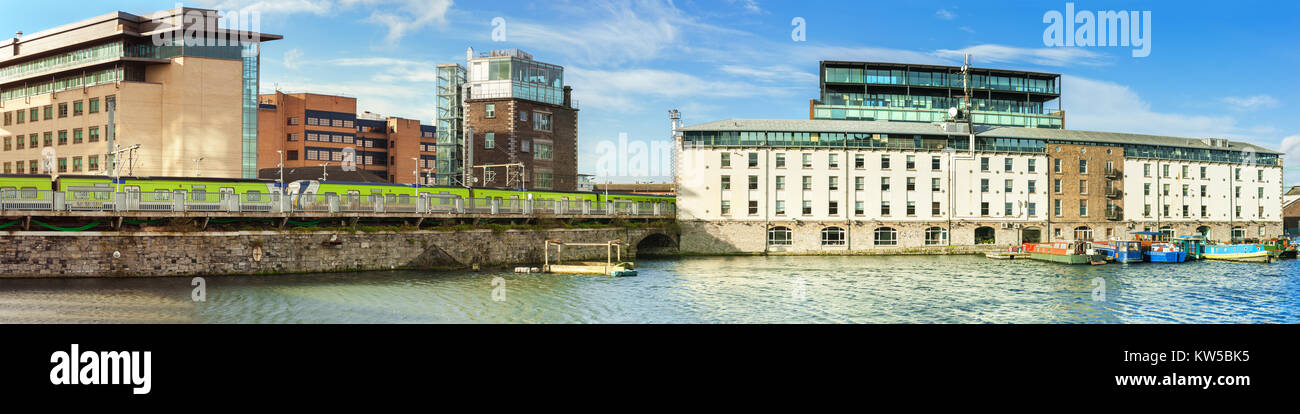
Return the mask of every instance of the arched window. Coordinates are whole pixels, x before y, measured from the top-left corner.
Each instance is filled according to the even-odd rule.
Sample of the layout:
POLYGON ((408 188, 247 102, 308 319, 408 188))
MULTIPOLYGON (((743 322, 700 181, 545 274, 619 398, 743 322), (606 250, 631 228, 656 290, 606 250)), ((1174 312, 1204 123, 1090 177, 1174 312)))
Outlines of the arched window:
POLYGON ((943 245, 947 244, 948 235, 946 229, 942 227, 930 227, 925 230, 925 245, 943 245))
POLYGON ((1168 236, 1172 239, 1176 236, 1176 232, 1172 226, 1164 226, 1159 229, 1159 232, 1164 234, 1168 236))
POLYGON ((1027 243, 1040 243, 1042 239, 1041 229, 1037 227, 1025 227, 1022 231, 1022 242, 1027 243))
POLYGON ((874 232, 874 244, 878 246, 892 246, 897 245, 897 232, 895 229, 887 227, 876 228, 874 232))
POLYGON ((768 234, 768 245, 775 246, 783 246, 792 245, 793 237, 791 228, 779 226, 769 229, 768 234))
POLYGON ((1246 235, 1245 228, 1238 226, 1232 228, 1231 234, 1233 241, 1239 241, 1245 239, 1246 235))
POLYGON ((976 244, 995 244, 996 242, 995 230, 991 227, 978 227, 974 232, 976 244))
POLYGON ((822 230, 821 235, 821 244, 824 246, 841 246, 846 244, 846 240, 845 229, 838 227, 827 227, 822 230))
POLYGON ((1211 239, 1210 238, 1211 232, 1211 228, 1208 226, 1199 226, 1196 230, 1197 233, 1207 240, 1211 239))
POLYGON ((1081 241, 1089 241, 1093 240, 1093 236, 1092 231, 1089 227, 1085 226, 1079 226, 1074 229, 1074 240, 1081 241))

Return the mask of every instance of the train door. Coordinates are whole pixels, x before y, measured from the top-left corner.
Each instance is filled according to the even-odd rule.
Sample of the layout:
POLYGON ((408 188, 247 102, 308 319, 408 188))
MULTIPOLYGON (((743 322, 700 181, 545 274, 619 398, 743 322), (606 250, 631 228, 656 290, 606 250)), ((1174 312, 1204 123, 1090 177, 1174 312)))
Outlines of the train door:
POLYGON ((125 209, 128 211, 135 211, 140 209, 141 195, 141 189, 138 185, 124 186, 124 195, 125 209))

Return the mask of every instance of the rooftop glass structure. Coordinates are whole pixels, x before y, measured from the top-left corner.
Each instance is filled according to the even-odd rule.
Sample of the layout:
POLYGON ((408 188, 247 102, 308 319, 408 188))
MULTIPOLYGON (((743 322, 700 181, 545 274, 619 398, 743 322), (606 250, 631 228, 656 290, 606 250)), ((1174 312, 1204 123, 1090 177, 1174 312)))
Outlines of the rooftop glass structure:
POLYGON ((563 106, 563 67, 532 60, 531 55, 516 49, 493 51, 484 55, 469 59, 468 78, 471 88, 469 99, 516 98, 563 106))
MULTIPOLYGON (((820 66, 821 99, 812 101, 810 119, 921 122, 941 122, 947 120, 947 110, 952 107, 961 107, 964 95, 961 68, 952 66, 917 65, 870 62, 821 61, 820 66)), ((1039 128, 1064 129, 1064 113, 1060 108, 1060 74, 972 68, 970 78, 972 117, 975 124, 1039 128)))

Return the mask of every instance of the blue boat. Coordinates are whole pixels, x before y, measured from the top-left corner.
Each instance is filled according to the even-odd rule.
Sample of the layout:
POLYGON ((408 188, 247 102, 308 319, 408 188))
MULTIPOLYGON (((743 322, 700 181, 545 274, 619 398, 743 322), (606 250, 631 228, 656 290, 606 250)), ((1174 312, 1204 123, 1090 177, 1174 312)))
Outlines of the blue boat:
POLYGON ((1147 261, 1161 263, 1181 263, 1185 261, 1187 257, 1187 253, 1172 243, 1153 243, 1149 249, 1142 252, 1147 260, 1147 261))
POLYGON ((1209 244, 1204 247, 1204 258, 1211 260, 1218 260, 1240 262, 1270 263, 1273 259, 1272 255, 1260 244, 1209 244))
POLYGON ((1107 260, 1119 263, 1135 263, 1144 261, 1144 257, 1141 249, 1141 242, 1134 240, 1112 240, 1110 241, 1102 242, 1094 245, 1094 248, 1105 255, 1107 260))

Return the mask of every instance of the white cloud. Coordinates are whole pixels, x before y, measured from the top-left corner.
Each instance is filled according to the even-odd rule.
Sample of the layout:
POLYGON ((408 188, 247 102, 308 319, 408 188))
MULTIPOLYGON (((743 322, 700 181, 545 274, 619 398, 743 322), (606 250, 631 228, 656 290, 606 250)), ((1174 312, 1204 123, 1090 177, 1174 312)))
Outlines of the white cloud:
POLYGON ((1111 82, 1090 79, 1064 74, 1062 80, 1063 105, 1066 112, 1066 128, 1099 131, 1113 131, 1199 138, 1212 137, 1238 139, 1246 138, 1236 126, 1236 121, 1233 117, 1220 115, 1216 116, 1177 114, 1156 111, 1134 91, 1130 87, 1111 82))
POLYGON ((453 0, 203 0, 198 3, 220 10, 235 10, 253 12, 262 15, 289 15, 305 13, 320 16, 330 16, 360 8, 371 8, 371 14, 363 21, 386 27, 385 44, 394 45, 408 34, 433 24, 445 24, 447 14, 453 4, 453 0))
POLYGON ((733 4, 738 3, 746 10, 755 13, 760 13, 763 11, 756 0, 728 0, 728 2, 733 4))
POLYGON ((575 98, 585 105, 594 105, 609 109, 620 107, 633 108, 639 103, 647 99, 681 99, 685 101, 705 101, 718 98, 727 99, 758 97, 793 97, 806 91, 796 86, 768 86, 732 80, 711 80, 680 72, 653 69, 603 70, 569 67, 566 71, 567 83, 580 86, 574 88, 575 98))
POLYGON ((1047 66, 1058 66, 1081 65, 1095 66, 1107 64, 1105 56, 1082 48, 1024 48, 993 44, 983 44, 956 50, 942 49, 935 52, 937 56, 961 60, 963 54, 972 54, 979 62, 1002 63, 1012 63, 1021 62, 1047 66))
POLYGON ((937 17, 944 20, 953 20, 957 17, 957 13, 944 9, 939 9, 936 13, 937 17))
POLYGON ((285 68, 292 70, 297 70, 301 63, 302 58, 304 54, 301 50, 294 48, 285 52, 282 63, 285 68))
POLYGON ((962 26, 958 29, 972 34, 976 33, 975 32, 975 30, 967 26, 962 26))
POLYGON ((1283 159, 1285 168, 1286 166, 1284 181, 1292 185, 1300 184, 1300 168, 1296 168, 1300 165, 1300 135, 1293 135, 1281 139, 1281 146, 1279 150, 1284 153, 1283 159))
POLYGON ((452 0, 406 0, 399 2, 398 7, 377 7, 365 21, 380 24, 387 27, 388 31, 385 41, 390 45, 394 45, 409 33, 435 23, 446 24, 446 15, 453 3, 452 0))
POLYGON ((1267 95, 1256 95, 1247 97, 1227 97, 1223 98, 1224 102, 1230 105, 1230 109, 1245 111, 1270 108, 1276 107, 1280 102, 1271 96, 1267 95))

